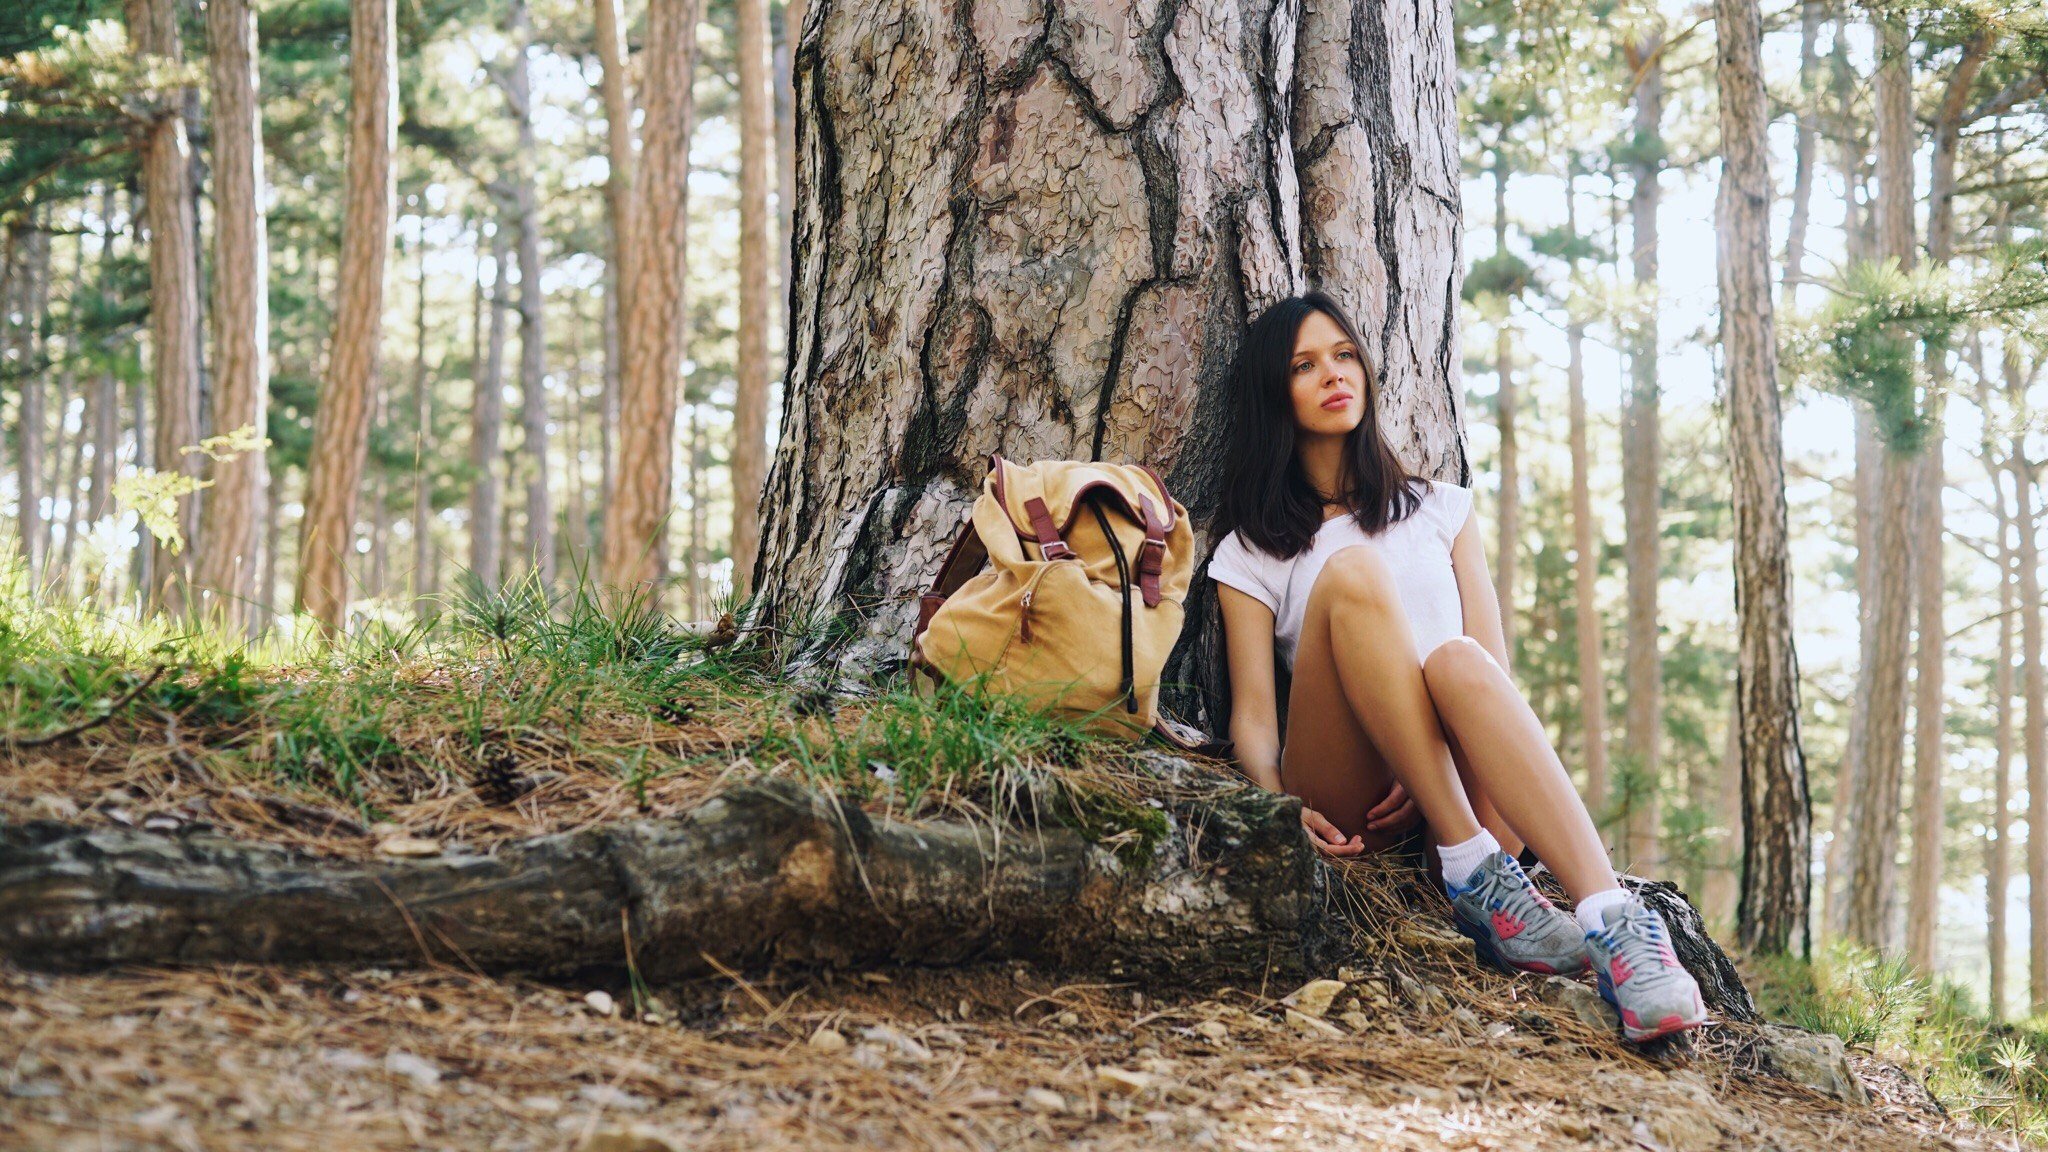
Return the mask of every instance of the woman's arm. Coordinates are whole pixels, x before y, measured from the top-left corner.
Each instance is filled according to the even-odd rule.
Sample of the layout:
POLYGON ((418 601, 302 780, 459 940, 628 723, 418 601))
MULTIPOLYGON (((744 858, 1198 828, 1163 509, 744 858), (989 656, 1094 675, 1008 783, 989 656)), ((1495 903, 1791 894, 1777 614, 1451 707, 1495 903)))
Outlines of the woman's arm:
POLYGON ((1493 656, 1503 670, 1512 668, 1507 651, 1497 595, 1489 572, 1477 514, 1475 509, 1470 512, 1453 542, 1452 557, 1456 581, 1461 598, 1464 633, 1476 640, 1493 656))
POLYGON ((1231 700, 1229 731, 1238 763, 1247 776, 1269 790, 1281 791, 1273 641, 1275 621, 1273 611, 1248 594, 1227 585, 1217 585, 1225 636, 1231 700))

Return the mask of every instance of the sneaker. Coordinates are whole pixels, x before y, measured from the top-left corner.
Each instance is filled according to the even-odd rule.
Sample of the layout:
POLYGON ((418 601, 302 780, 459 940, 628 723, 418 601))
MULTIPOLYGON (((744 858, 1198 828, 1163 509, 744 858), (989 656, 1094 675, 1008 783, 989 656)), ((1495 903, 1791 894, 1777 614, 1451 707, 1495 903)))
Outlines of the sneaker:
POLYGON ((1655 911, 1633 896, 1626 902, 1604 911, 1602 930, 1585 936, 1594 959, 1599 993, 1619 1011, 1627 1040, 1640 1042, 1695 1028, 1706 1022, 1707 1014, 1698 984, 1675 956, 1666 925, 1655 911))
POLYGON ((1576 975, 1592 964, 1585 935, 1573 918, 1555 907, 1530 881, 1514 857, 1498 850, 1485 859, 1464 885, 1447 885, 1459 931, 1473 940, 1481 958, 1505 969, 1542 973, 1576 975))

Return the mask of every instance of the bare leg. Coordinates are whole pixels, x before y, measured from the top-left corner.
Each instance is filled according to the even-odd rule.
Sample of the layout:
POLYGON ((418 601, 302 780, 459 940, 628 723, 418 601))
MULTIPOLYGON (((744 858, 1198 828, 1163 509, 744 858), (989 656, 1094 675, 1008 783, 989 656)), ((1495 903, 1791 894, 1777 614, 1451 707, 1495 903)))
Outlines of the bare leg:
POLYGON ((1441 727, 1408 621, 1383 560, 1367 545, 1337 551, 1327 562, 1310 594, 1296 657, 1281 771, 1283 785, 1347 833, 1363 833, 1364 812, 1386 794, 1388 773, 1403 784, 1441 844, 1459 843, 1478 835, 1481 826, 1441 727))
POLYGON ((1532 847, 1575 899, 1617 887, 1616 877, 1591 818, 1532 709, 1490 653, 1470 637, 1459 637, 1436 648, 1425 660, 1422 671, 1443 728, 1454 735, 1464 755, 1465 767, 1480 791, 1497 802, 1503 817, 1532 847))

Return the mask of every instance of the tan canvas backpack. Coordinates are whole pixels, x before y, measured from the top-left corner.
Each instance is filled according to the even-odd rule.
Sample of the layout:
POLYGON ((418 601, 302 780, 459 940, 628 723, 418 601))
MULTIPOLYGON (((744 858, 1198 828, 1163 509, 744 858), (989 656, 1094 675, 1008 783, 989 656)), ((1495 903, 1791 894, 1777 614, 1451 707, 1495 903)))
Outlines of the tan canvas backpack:
POLYGON ((1095 731, 1135 739, 1155 730, 1176 743, 1187 743, 1186 731, 1165 727, 1157 709, 1161 672, 1180 632, 1193 563, 1192 535, 1185 508, 1171 497, 1162 478, 1149 467, 1097 462, 1045 461, 1022 466, 994 456, 980 496, 921 604, 912 664, 957 685, 983 678, 988 689, 1076 718, 1095 731))

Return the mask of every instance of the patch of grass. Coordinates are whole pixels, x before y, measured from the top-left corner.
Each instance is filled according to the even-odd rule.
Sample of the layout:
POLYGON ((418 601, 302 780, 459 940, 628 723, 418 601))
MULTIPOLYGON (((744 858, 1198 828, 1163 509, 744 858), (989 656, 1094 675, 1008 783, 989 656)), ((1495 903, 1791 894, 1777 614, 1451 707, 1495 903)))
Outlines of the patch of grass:
POLYGON ((2032 1142, 2048 1142, 2048 1020, 1995 1024, 1978 1009, 1968 992, 1948 982, 1916 976, 1900 958, 1885 958, 1845 942, 1833 943, 1810 963, 1787 959, 1759 964, 1758 1006, 1772 1018, 1836 1036, 1914 1073, 1945 1106, 2032 1142))

